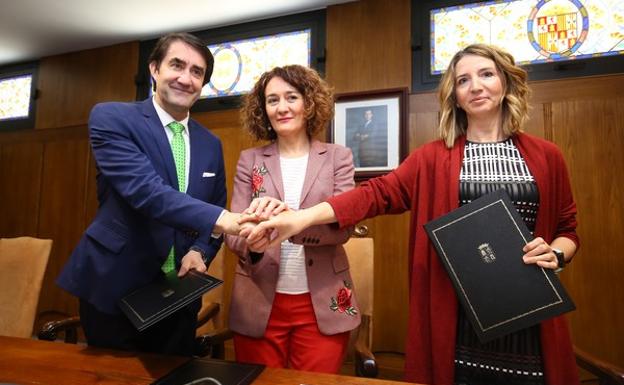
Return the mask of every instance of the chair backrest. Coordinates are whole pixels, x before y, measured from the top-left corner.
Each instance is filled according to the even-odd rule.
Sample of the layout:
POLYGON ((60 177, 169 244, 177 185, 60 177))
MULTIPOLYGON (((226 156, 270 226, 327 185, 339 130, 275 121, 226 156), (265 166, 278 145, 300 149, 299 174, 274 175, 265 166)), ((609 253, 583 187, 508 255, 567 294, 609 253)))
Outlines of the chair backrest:
MULTIPOLYGON (((219 304, 220 308, 218 314, 210 319, 211 321, 197 328, 197 335, 206 334, 208 331, 221 328, 225 326, 224 311, 224 293, 225 295, 224 283, 203 295, 202 300, 202 311, 213 304, 219 304)), ((207 273, 212 276, 223 280, 225 273, 225 248, 223 245, 209 266, 207 273)), ((200 310, 200 315, 203 313, 200 310)))
POLYGON ((367 334, 367 338, 370 344, 372 337, 373 324, 372 322, 373 306, 374 284, 374 243, 373 238, 352 238, 343 245, 349 261, 350 269, 350 273, 353 280, 354 287, 358 303, 362 316, 367 316, 369 324, 367 334))
POLYGON ((575 346, 574 347, 574 351, 576 359, 577 365, 597 377, 596 381, 587 383, 597 383, 600 385, 624 385, 624 369, 607 362, 601 360, 575 346))
POLYGON ((42 283, 52 245, 52 240, 40 239, 29 237, 21 237, 17 238, 0 238, 0 335, 29 338, 32 336, 33 326, 42 283))

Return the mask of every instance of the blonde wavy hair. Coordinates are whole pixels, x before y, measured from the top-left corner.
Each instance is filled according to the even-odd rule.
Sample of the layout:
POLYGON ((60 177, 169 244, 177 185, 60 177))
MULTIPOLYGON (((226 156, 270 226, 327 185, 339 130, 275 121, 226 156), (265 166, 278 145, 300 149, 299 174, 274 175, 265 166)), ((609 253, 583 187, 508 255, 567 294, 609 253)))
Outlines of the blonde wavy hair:
POLYGON ((275 140, 277 136, 270 123, 266 110, 265 90, 269 81, 275 77, 279 77, 295 88, 303 96, 306 127, 306 132, 310 138, 325 128, 334 115, 333 91, 329 86, 319 75, 315 70, 299 65, 288 65, 281 67, 276 67, 269 71, 262 74, 252 90, 244 98, 241 110, 241 121, 244 128, 257 140, 275 140))
POLYGON ((474 44, 468 46, 454 55, 440 82, 438 92, 440 108, 439 135, 449 149, 453 147, 455 140, 460 136, 466 134, 468 123, 467 116, 464 110, 459 107, 456 98, 455 82, 456 74, 455 69, 458 62, 467 55, 477 55, 492 60, 495 64, 503 83, 504 96, 501 102, 502 114, 502 131, 505 136, 510 136, 515 133, 522 131, 524 124, 528 117, 528 106, 529 88, 527 84, 527 74, 525 70, 516 65, 512 55, 497 47, 484 44, 474 44))

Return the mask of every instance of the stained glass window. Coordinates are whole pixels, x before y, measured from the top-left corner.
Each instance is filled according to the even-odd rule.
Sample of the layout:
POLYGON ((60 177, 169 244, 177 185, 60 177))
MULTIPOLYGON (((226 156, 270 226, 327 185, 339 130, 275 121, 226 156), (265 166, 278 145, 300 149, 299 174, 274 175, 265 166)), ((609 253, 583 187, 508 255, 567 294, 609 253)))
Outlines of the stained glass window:
POLYGON ((451 58, 457 51, 472 43, 485 43, 503 47, 511 53, 519 64, 531 64, 624 54, 624 0, 500 0, 433 9, 430 11, 431 45, 431 74, 440 74, 446 69, 451 58))
POLYGON ((31 95, 32 75, 29 74, 0 79, 0 121, 4 121, 25 118, 29 117, 31 95))
POLYGON ((202 89, 202 98, 209 98, 238 95, 248 92, 253 86, 262 73, 275 67, 290 64, 310 65, 311 29, 298 31, 216 44, 209 47, 215 58, 214 72, 209 83, 202 89))

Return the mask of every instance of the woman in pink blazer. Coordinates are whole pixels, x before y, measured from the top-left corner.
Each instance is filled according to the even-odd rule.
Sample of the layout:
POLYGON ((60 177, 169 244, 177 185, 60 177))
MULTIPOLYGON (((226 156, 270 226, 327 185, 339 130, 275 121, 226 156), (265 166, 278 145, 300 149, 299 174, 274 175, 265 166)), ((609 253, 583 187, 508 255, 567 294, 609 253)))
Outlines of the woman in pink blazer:
MULTIPOLYGON (((244 237, 226 236, 226 243, 239 257, 233 288, 229 325, 235 333, 234 342, 237 361, 264 364, 271 367, 287 367, 300 370, 336 373, 341 366, 351 330, 360 324, 360 316, 354 294, 346 255, 342 246, 350 237, 350 228, 340 230, 335 224, 311 227, 276 246, 267 248, 269 234, 258 242, 249 245, 244 237)), ((243 212, 255 198, 265 198, 294 210, 310 207, 331 197, 354 187, 354 169, 351 151, 342 146, 320 142, 311 138, 326 126, 333 114, 333 96, 328 86, 315 71, 298 65, 275 68, 263 74, 245 100, 242 112, 244 126, 256 140, 270 140, 271 144, 242 151, 237 166, 231 208, 234 212, 243 212)))

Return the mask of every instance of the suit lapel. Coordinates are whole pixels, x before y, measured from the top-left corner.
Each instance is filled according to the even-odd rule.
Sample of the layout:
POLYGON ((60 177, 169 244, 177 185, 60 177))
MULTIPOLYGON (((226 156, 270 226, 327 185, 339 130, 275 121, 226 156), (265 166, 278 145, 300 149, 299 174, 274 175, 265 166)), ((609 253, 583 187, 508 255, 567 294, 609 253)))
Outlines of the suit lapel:
POLYGON ((153 137, 162 159, 162 163, 165 167, 166 176, 167 180, 172 187, 179 189, 173 156, 170 144, 165 133, 161 122, 152 103, 152 99, 149 98, 143 102, 142 109, 149 130, 153 137))
POLYGON ((325 144, 313 139, 311 146, 307 167, 304 183, 300 200, 300 207, 304 207, 302 205, 317 177, 326 159, 327 149, 325 144))
MULTIPOLYGON (((196 136, 200 133, 197 131, 203 128, 198 127, 192 119, 189 119, 188 124, 189 135, 190 155, 190 163, 189 172, 187 180, 187 194, 193 195, 193 189, 196 185, 195 184, 199 179, 191 176, 199 175, 202 170, 198 170, 199 158, 201 154, 202 149, 198 148, 201 146, 200 142, 196 136)), ((206 151, 205 147, 202 151, 206 151)))
MULTIPOLYGON (((277 143, 273 143, 263 148, 265 149, 262 154, 262 162, 266 168, 268 172, 269 178, 272 184, 274 189, 279 194, 278 198, 283 201, 284 199, 284 194, 283 181, 281 171, 279 152, 277 147, 277 143)), ((260 168, 263 164, 257 164, 260 168)))

